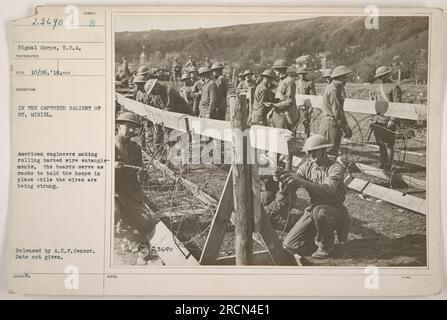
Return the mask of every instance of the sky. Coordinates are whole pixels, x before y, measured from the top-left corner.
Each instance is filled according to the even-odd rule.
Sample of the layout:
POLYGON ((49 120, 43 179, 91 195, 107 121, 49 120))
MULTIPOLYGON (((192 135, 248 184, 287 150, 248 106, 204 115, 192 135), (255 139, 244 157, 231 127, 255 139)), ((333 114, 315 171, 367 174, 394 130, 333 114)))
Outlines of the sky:
POLYGON ((272 14, 233 14, 201 14, 197 13, 184 15, 186 14, 177 15, 173 14, 168 15, 157 13, 152 15, 147 14, 141 15, 125 15, 115 16, 115 32, 130 31, 167 30, 178 30, 204 28, 211 28, 236 25, 258 23, 281 21, 288 20, 294 20, 305 18, 301 16, 284 15, 276 14, 273 17, 272 14))

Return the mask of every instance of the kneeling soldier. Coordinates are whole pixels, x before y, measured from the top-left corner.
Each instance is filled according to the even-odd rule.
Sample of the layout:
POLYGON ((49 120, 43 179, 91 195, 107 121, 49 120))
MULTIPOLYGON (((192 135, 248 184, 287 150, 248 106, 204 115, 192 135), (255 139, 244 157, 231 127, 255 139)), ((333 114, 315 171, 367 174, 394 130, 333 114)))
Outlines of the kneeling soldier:
POLYGON ((142 168, 142 152, 140 146, 130 139, 137 135, 140 124, 136 115, 130 112, 124 112, 118 117, 116 121, 118 129, 115 139, 115 221, 125 224, 128 246, 124 249, 129 249, 134 252, 138 252, 139 257, 146 260, 150 259, 152 256, 149 242, 155 234, 156 218, 152 217, 146 208, 140 183, 138 180, 138 168, 142 168))
POLYGON ((332 146, 323 136, 315 135, 306 140, 303 149, 308 155, 308 160, 303 163, 296 172, 279 172, 280 179, 291 192, 295 192, 297 188, 302 187, 309 193, 311 206, 307 207, 303 215, 287 235, 283 244, 286 250, 293 254, 306 255, 312 253, 313 258, 328 258, 334 246, 336 231, 339 244, 347 241, 351 220, 348 212, 343 203, 345 199, 344 173, 345 169, 342 164, 328 158, 326 154, 327 148, 332 146))

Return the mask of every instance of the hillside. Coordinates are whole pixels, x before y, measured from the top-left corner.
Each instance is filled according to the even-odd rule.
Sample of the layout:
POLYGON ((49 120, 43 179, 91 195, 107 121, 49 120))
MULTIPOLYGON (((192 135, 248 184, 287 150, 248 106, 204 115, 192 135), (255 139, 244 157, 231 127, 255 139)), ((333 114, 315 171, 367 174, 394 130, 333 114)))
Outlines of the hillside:
POLYGON ((308 19, 232 26, 219 28, 167 31, 153 30, 137 32, 119 32, 115 34, 116 62, 120 62, 124 55, 129 61, 137 64, 144 44, 150 65, 167 68, 171 65, 174 56, 178 56, 184 64, 190 54, 199 62, 207 55, 213 61, 225 61, 230 67, 238 69, 251 68, 259 71, 266 68, 279 58, 285 58, 291 65, 298 56, 310 54, 312 58, 312 65, 316 68, 321 68, 320 57, 325 56, 329 68, 339 64, 351 66, 365 80, 376 66, 390 63, 393 56, 399 55, 403 64, 404 78, 426 79, 426 55, 428 44, 428 17, 379 17, 379 30, 369 30, 364 27, 364 17, 321 17, 308 19))

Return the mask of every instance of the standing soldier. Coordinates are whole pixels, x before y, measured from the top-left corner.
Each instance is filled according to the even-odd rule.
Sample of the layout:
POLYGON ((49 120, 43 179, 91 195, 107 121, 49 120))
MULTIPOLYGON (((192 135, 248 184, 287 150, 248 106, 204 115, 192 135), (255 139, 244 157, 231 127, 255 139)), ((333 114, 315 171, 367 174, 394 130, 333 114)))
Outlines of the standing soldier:
MULTIPOLYGON (((287 75, 287 64, 285 60, 281 59, 274 62, 273 69, 280 80, 277 89, 275 97, 278 102, 273 104, 274 109, 272 111, 271 126, 278 128, 282 128, 294 131, 296 125, 299 121, 299 113, 296 104, 295 96, 296 94, 296 85, 294 79, 287 75)), ((292 163, 292 156, 287 156, 286 161, 286 169, 291 171, 292 163)))
POLYGON ((195 61, 192 57, 193 56, 189 56, 189 59, 185 65, 186 68, 189 69, 193 67, 196 67, 197 65, 195 61))
POLYGON ((244 80, 239 83, 237 89, 242 90, 248 90, 253 87, 254 87, 254 82, 253 84, 252 77, 253 73, 251 70, 247 69, 246 69, 242 75, 244 78, 244 80))
POLYGON ((352 135, 352 131, 347 122, 346 116, 344 112, 343 106, 345 98, 344 95, 344 87, 352 71, 345 66, 337 66, 332 72, 331 77, 332 81, 326 88, 323 94, 323 100, 322 111, 323 117, 320 123, 320 134, 325 137, 332 146, 328 153, 337 157, 340 155, 340 147, 342 132, 346 138, 350 138, 352 135))
POLYGON ((274 72, 270 70, 265 70, 261 75, 262 79, 261 83, 257 86, 254 95, 254 99, 252 111, 249 118, 249 124, 266 126, 268 125, 267 116, 272 107, 274 95, 270 88, 272 80, 275 78, 274 72))
MULTIPOLYGON (((380 169, 390 170, 393 163, 394 157, 395 134, 398 126, 398 124, 395 118, 387 117, 378 113, 378 114, 373 117, 371 124, 371 129, 373 130, 376 142, 379 147, 380 157, 380 169)), ((395 83, 391 80, 391 75, 392 69, 385 66, 382 66, 376 69, 375 78, 377 79, 377 83, 372 88, 370 92, 370 96, 372 100, 387 102, 402 102, 402 91, 399 85, 395 83)))
POLYGON ((182 83, 183 81, 183 85, 180 89, 180 94, 187 103, 191 106, 191 111, 193 107, 193 99, 191 94, 193 89, 190 77, 188 73, 183 73, 181 79, 182 83))
POLYGON ((280 179, 293 194, 299 187, 305 188, 310 197, 310 206, 306 208, 304 214, 286 236, 283 245, 291 254, 306 255, 312 253, 312 257, 321 259, 329 257, 334 246, 336 232, 340 244, 347 242, 351 221, 350 215, 343 204, 345 197, 344 175, 345 169, 341 163, 329 159, 326 154, 328 149, 331 145, 323 136, 315 135, 306 140, 303 149, 308 154, 308 159, 298 168, 297 172, 278 172, 280 179))
POLYGON ((147 80, 145 76, 141 75, 137 75, 133 80, 133 82, 135 85, 134 93, 133 95, 133 99, 139 102, 145 103, 146 101, 146 97, 144 89, 144 86, 147 80))
POLYGON ((327 86, 327 85, 331 83, 331 77, 332 69, 328 69, 323 69, 322 73, 322 77, 324 81, 323 87, 321 93, 322 96, 324 92, 324 91, 327 86))
POLYGON ((138 133, 139 122, 137 117, 134 113, 128 112, 124 112, 116 119, 117 127, 117 133, 114 140, 115 144, 115 221, 118 225, 119 232, 126 229, 127 238, 123 244, 122 248, 138 253, 139 258, 146 260, 151 259, 151 252, 150 241, 155 233, 155 227, 157 223, 157 219, 151 216, 146 208, 140 183, 138 179, 139 168, 143 166, 141 148, 131 138, 135 137, 138 133))
POLYGON ((178 60, 177 56, 176 58, 175 56, 171 71, 171 81, 176 82, 180 79, 181 75, 182 66, 178 60))
POLYGON ((204 83, 203 79, 198 75, 198 71, 197 67, 191 67, 190 72, 191 80, 193 84, 192 91, 191 95, 193 99, 193 114, 198 117, 200 113, 199 109, 199 105, 201 97, 201 94, 204 83))
MULTIPOLYGON (((297 72, 298 78, 296 82, 297 94, 304 95, 316 95, 315 85, 313 80, 307 80, 307 71, 305 67, 300 67, 297 72)), ((310 136, 310 126, 312 111, 312 107, 304 102, 302 99, 299 104, 300 118, 302 119, 302 123, 304 127, 304 131, 307 138, 311 137, 310 136)))
POLYGON ((203 86, 201 94, 201 99, 199 105, 200 113, 200 117, 205 118, 217 119, 218 115, 218 109, 219 101, 217 89, 217 86, 215 82, 212 78, 212 72, 210 68, 203 67, 199 69, 199 74, 204 80, 203 86))
POLYGON ((207 68, 211 68, 212 67, 212 63, 210 62, 208 57, 206 57, 204 62, 203 67, 207 68))
POLYGON ((131 72, 130 72, 128 63, 126 57, 123 57, 122 59, 122 63, 123 65, 122 69, 124 72, 126 77, 131 75, 131 72))
POLYGON ((225 120, 227 109, 227 98, 228 84, 226 79, 222 73, 224 67, 222 63, 216 62, 211 67, 217 88, 218 100, 219 100, 218 105, 218 115, 217 119, 221 120, 225 120))

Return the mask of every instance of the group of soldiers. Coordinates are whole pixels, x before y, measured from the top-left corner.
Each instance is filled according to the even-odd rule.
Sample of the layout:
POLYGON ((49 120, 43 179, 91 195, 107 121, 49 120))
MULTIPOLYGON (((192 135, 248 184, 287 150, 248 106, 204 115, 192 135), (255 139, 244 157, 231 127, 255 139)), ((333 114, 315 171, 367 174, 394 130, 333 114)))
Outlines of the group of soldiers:
MULTIPOLYGON (((307 69, 290 67, 284 59, 274 61, 272 68, 264 71, 258 79, 254 79, 252 71, 246 69, 236 91, 250 95, 249 113, 249 125, 268 126, 296 131, 299 124, 303 125, 307 138, 302 149, 307 155, 306 160, 294 172, 291 156, 285 158, 285 168, 272 176, 262 178, 261 203, 272 213, 281 211, 291 199, 286 195, 295 194, 300 186, 310 194, 310 205, 285 238, 283 245, 285 250, 301 264, 303 256, 310 254, 315 258, 328 258, 333 251, 336 238, 341 246, 347 241, 351 220, 347 209, 344 205, 345 195, 344 177, 345 167, 339 158, 341 137, 350 138, 352 133, 343 108, 346 96, 345 86, 354 73, 346 66, 338 66, 331 70, 322 70, 326 84, 322 91, 323 101, 319 134, 311 135, 309 127, 312 110, 311 106, 296 100, 296 94, 316 95, 314 82, 306 78, 307 69), (247 93, 253 88, 253 94, 247 93)), ((181 74, 182 88, 178 91, 152 77, 147 66, 140 67, 133 81, 135 85, 133 96, 135 100, 169 111, 188 114, 206 118, 226 120, 228 82, 222 73, 224 65, 218 62, 197 68, 192 61, 188 61, 188 71, 181 74)), ((137 174, 142 165, 141 148, 130 139, 137 134, 138 119, 133 113, 125 112, 117 118, 118 131, 115 140, 116 168, 116 216, 120 217, 140 235, 140 243, 146 243, 142 252, 148 253, 149 242, 155 228, 156 218, 150 216, 144 208, 143 199, 132 195, 140 192, 137 174)), ((395 135, 398 125, 397 120, 377 113, 370 125, 380 149, 380 167, 389 170, 393 162, 395 135)), ((391 80, 391 68, 382 65, 375 72, 376 83, 371 87, 370 96, 374 101, 401 102, 402 92, 399 86, 391 80)))

